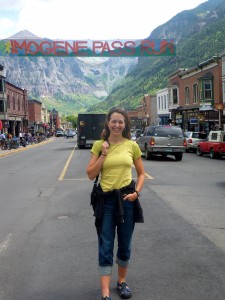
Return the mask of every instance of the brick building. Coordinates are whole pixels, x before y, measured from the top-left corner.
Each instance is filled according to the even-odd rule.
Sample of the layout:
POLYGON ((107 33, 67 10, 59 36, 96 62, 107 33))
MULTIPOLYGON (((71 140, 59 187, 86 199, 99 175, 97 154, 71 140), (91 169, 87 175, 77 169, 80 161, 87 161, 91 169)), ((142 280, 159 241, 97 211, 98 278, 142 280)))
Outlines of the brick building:
POLYGON ((222 90, 222 61, 221 57, 213 57, 210 59, 201 63, 196 66, 186 70, 179 70, 170 75, 168 79, 169 81, 169 109, 171 112, 171 118, 185 130, 204 131, 208 132, 211 130, 219 127, 219 113, 216 106, 223 101, 222 90))
POLYGON ((0 119, 2 123, 3 131, 10 133, 14 136, 19 136, 19 133, 27 131, 28 125, 28 115, 29 117, 28 108, 27 91, 14 85, 11 83, 6 81, 2 71, 3 71, 4 67, 0 65, 0 119))
POLYGON ((29 131, 34 134, 38 133, 37 132, 37 131, 42 130, 42 102, 35 99, 30 99, 28 100, 29 116, 29 131))
POLYGON ((26 132, 28 128, 28 122, 29 114, 28 109, 27 90, 18 87, 6 81, 6 88, 7 104, 6 117, 8 124, 8 132, 9 132, 14 136, 19 136, 20 131, 21 132, 26 132))

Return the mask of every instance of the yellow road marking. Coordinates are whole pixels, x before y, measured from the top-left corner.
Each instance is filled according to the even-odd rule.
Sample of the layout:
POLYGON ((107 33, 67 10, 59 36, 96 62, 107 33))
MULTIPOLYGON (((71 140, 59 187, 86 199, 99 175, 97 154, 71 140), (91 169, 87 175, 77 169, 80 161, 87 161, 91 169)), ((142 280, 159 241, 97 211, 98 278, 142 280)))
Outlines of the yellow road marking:
MULTIPOLYGON (((145 179, 149 179, 153 180, 154 178, 147 173, 145 173, 145 179)), ((134 167, 136 166, 132 165, 133 168, 136 168, 134 167)), ((138 178, 133 178, 136 179, 138 178)))
POLYGON ((154 180, 153 179, 155 178, 151 176, 147 173, 145 173, 145 177, 148 179, 154 180))
POLYGON ((60 181, 63 180, 68 167, 71 160, 76 147, 76 145, 75 145, 66 163, 62 171, 58 180, 60 181))

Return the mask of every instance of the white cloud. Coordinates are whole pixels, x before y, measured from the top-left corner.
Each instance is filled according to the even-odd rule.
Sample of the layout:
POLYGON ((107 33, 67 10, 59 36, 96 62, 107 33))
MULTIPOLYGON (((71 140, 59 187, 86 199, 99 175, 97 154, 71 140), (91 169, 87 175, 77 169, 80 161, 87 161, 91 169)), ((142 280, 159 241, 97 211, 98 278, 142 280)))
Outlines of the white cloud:
POLYGON ((1 10, 2 11, 18 10, 22 8, 23 4, 26 1, 24 0, 10 0, 4 1, 6 0, 0 0, 0 4, 1 10))
POLYGON ((11 19, 5 18, 1 18, 0 21, 0 39, 3 38, 7 37, 11 35, 11 33, 15 31, 15 21, 14 23, 11 19))
POLYGON ((20 4, 20 10, 14 33, 11 32, 12 35, 18 31, 26 29, 39 36, 55 39, 138 39, 147 37, 156 27, 164 23, 183 10, 194 8, 205 0, 159 0, 155 1, 145 0, 139 0, 137 3, 129 0, 115 0, 111 1, 99 0, 74 1, 68 0, 15 0, 8 0, 7 5, 9 7, 9 2, 15 7, 20 4))

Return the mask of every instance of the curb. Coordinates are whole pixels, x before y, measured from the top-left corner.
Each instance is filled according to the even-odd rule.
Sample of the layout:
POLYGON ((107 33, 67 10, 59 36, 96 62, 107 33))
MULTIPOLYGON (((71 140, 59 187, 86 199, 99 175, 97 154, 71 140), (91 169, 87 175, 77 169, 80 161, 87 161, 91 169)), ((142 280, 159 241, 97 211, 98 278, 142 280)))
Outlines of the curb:
POLYGON ((40 143, 29 145, 28 145, 25 147, 21 147, 17 149, 5 150, 0 150, 0 158, 3 157, 4 157, 20 152, 32 149, 32 148, 39 147, 46 144, 54 141, 56 139, 54 138, 50 138, 49 140, 40 142, 40 143))

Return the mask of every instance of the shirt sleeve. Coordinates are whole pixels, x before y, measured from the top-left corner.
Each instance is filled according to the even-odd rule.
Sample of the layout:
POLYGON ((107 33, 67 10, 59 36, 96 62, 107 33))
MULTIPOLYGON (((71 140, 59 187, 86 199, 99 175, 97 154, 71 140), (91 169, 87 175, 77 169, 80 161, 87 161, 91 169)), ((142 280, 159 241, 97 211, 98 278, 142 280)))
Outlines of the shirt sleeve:
POLYGON ((141 157, 142 153, 137 143, 135 142, 133 142, 133 159, 134 161, 141 157))
POLYGON ((101 146, 103 142, 102 140, 98 140, 100 141, 95 141, 92 147, 91 152, 92 153, 96 155, 97 156, 99 156, 101 151, 101 146))

